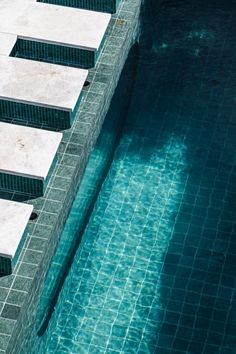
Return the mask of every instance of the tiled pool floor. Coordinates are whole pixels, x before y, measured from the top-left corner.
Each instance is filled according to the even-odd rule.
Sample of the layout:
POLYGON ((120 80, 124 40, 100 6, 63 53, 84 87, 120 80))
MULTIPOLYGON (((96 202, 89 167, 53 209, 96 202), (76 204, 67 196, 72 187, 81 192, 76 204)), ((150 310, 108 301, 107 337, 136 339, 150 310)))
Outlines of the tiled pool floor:
POLYGON ((235 289, 236 259, 236 124, 235 113, 236 56, 235 1, 190 1, 186 4, 174 0, 158 2, 149 0, 144 12, 143 31, 140 41, 140 58, 135 87, 125 128, 108 175, 103 185, 72 266, 65 282, 47 331, 41 339, 41 353, 96 353, 227 354, 236 352, 236 293, 235 289))

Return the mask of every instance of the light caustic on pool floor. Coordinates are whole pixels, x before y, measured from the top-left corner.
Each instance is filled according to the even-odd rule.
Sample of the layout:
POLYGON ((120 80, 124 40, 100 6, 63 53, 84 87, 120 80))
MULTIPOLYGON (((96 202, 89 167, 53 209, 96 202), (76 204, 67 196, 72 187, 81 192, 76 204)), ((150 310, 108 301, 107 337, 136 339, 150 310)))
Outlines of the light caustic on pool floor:
POLYGON ((91 219, 86 229, 82 246, 78 251, 68 277, 65 283, 51 323, 48 330, 52 335, 53 341, 47 341, 46 350, 54 351, 66 349, 74 353, 81 352, 105 352, 111 350, 119 352, 130 350, 152 350, 155 338, 157 309, 161 309, 159 287, 159 278, 175 217, 178 210, 180 201, 176 197, 181 188, 180 180, 184 169, 185 146, 182 141, 174 136, 161 148, 154 149, 146 162, 139 152, 132 151, 134 146, 139 142, 139 149, 144 152, 145 136, 142 143, 139 138, 124 136, 117 151, 117 157, 113 162, 111 170, 101 192, 91 219), (161 170, 166 170, 165 176, 157 172, 161 170))

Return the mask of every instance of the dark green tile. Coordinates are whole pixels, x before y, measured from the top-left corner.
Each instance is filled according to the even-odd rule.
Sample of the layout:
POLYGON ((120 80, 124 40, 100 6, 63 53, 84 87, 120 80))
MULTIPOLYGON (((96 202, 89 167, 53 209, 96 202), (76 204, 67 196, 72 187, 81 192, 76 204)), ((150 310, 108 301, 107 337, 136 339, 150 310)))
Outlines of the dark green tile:
POLYGON ((10 290, 9 294, 7 298, 7 304, 18 306, 22 306, 27 295, 27 293, 25 292, 20 291, 10 290))
POLYGON ((31 285, 32 281, 30 278, 26 278, 22 276, 16 276, 16 277, 12 286, 12 289, 15 290, 19 290, 27 292, 29 289, 31 285))
POLYGON ((11 335, 14 329, 15 323, 15 321, 13 320, 1 317, 0 318, 0 333, 7 335, 11 335))
POLYGON ((31 237, 27 248, 31 250, 40 251, 44 251, 45 247, 47 243, 47 240, 39 238, 33 237, 31 237))
POLYGON ((1 315, 1 317, 13 320, 17 320, 19 316, 21 307, 17 306, 6 304, 3 309, 1 315))
POLYGON ((0 301, 3 302, 5 301, 9 292, 9 289, 7 288, 0 288, 0 301))
POLYGON ((0 350, 6 351, 5 350, 7 349, 8 342, 9 344, 10 336, 8 335, 0 334, 0 350))
POLYGON ((32 250, 26 250, 24 256, 22 258, 22 262, 31 263, 35 265, 38 265, 40 262, 42 258, 42 254, 41 252, 37 252, 32 250))

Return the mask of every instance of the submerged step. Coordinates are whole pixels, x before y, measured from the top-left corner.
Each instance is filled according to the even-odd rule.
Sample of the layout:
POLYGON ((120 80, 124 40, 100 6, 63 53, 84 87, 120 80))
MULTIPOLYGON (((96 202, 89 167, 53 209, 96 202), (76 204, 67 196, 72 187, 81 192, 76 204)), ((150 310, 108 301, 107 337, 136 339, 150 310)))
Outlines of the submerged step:
POLYGON ((32 61, 0 55, 0 119, 6 121, 19 120, 38 127, 46 127, 60 129, 66 129, 70 127, 72 123, 80 102, 82 89, 88 74, 87 70, 40 62, 32 61))
POLYGON ((56 154, 63 134, 39 129, 0 122, 0 190, 16 191, 25 194, 37 196, 42 196, 44 192, 56 161, 56 154))
POLYGON ((37 2, 54 4, 59 5, 85 9, 104 12, 110 13, 114 14, 117 10, 120 2, 120 0, 37 0, 37 2))
POLYGON ((11 274, 16 263, 23 246, 25 240, 26 234, 26 228, 31 214, 33 210, 33 206, 26 204, 0 199, 0 276, 11 274))
POLYGON ((101 49, 105 33, 110 20, 110 14, 96 12, 54 5, 40 3, 29 0, 0 0, 1 11, 0 12, 0 32, 13 34, 17 35, 17 40, 12 55, 15 56, 56 63, 60 63, 78 67, 90 68, 94 66, 101 49))

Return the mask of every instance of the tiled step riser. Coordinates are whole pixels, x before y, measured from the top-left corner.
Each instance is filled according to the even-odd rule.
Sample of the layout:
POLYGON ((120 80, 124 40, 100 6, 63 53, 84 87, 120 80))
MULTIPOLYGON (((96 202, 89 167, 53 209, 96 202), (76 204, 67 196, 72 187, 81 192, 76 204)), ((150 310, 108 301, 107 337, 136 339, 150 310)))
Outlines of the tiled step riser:
POLYGON ((12 273, 17 262, 19 258, 21 252, 23 248, 27 235, 27 230, 26 230, 23 235, 21 241, 19 245, 16 253, 13 259, 8 258, 0 256, 0 276, 4 276, 12 274, 12 273))
POLYGON ((27 40, 18 39, 11 53, 11 56, 16 57, 46 62, 65 65, 73 67, 84 68, 86 69, 94 67, 98 58, 100 51, 92 51, 78 48, 68 47, 40 42, 27 40))
POLYGON ((57 156, 55 156, 54 160, 50 168, 47 178, 44 180, 22 176, 15 175, 4 173, 0 173, 0 191, 3 191, 16 192, 34 197, 38 197, 43 196, 51 176, 55 167, 57 159, 57 156))
POLYGON ((76 113, 79 107, 82 97, 82 93, 79 98, 76 106, 73 112, 66 111, 38 106, 22 103, 4 100, 0 100, 0 120, 9 123, 25 123, 25 124, 33 127, 44 128, 55 130, 63 130, 68 129, 72 126, 74 119, 76 113))
POLYGON ((109 13, 113 13, 112 14, 116 12, 120 2, 120 0, 92 0, 94 1, 88 0, 37 0, 37 2, 53 4, 66 6, 71 7, 84 9, 103 12, 109 13))
POLYGON ((20 122, 30 126, 42 128, 42 127, 52 129, 68 129, 70 126, 70 112, 62 111, 54 109, 37 106, 15 102, 10 101, 0 100, 0 120, 9 123, 16 123, 20 122))
POLYGON ((7 258, 3 257, 0 257, 0 276, 9 275, 11 274, 13 269, 11 260, 7 258))
POLYGON ((44 185, 43 181, 35 179, 4 173, 0 173, 0 190, 5 191, 16 192, 29 195, 36 196, 42 196, 44 191, 44 185))

